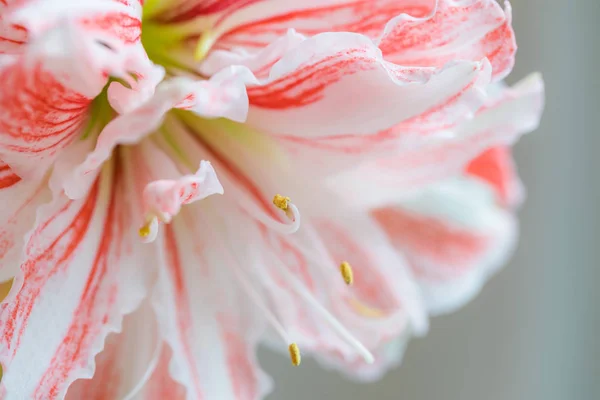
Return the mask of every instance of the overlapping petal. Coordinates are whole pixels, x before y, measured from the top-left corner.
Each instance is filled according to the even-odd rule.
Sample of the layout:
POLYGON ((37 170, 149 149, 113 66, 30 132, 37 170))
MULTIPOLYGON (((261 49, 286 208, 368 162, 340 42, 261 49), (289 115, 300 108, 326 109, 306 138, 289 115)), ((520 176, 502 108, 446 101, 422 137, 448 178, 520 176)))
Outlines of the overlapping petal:
POLYGON ((89 153, 84 161, 74 169, 72 176, 65 181, 65 189, 70 196, 76 198, 82 195, 81 187, 88 187, 84 182, 89 181, 88 177, 108 159, 117 145, 130 145, 138 142, 158 129, 163 121, 165 114, 173 108, 189 110, 199 115, 209 118, 226 117, 236 120, 244 120, 248 105, 244 83, 254 79, 250 71, 242 67, 231 67, 214 76, 208 81, 194 81, 187 78, 176 78, 162 82, 153 96, 143 104, 134 110, 119 116, 110 122, 103 130, 98 138, 95 149, 89 153))
POLYGON ((467 178, 439 184, 426 190, 413 198, 389 207, 376 210, 374 215, 397 249, 403 253, 422 289, 428 307, 433 314, 452 311, 461 306, 477 294, 485 282, 506 260, 511 254, 516 241, 517 223, 514 215, 499 204, 493 191, 487 185, 476 180, 467 178))
POLYGON ((45 186, 45 180, 41 181, 36 180, 24 181, 12 171, 8 165, 0 161, 0 203, 4 205, 0 211, 0 281, 6 281, 16 275, 21 261, 25 235, 34 225, 36 208, 47 201, 49 197, 49 191, 45 186))
POLYGON ((140 250, 131 221, 130 195, 127 190, 127 174, 115 174, 107 167, 86 198, 72 201, 61 195, 39 210, 35 229, 28 237, 24 262, 13 286, 13 299, 0 307, 0 357, 4 370, 1 388, 13 398, 44 399, 62 397, 74 379, 92 377, 94 356, 103 348, 105 338, 109 333, 120 329, 122 316, 134 310, 144 297, 153 270, 151 252, 140 250))
POLYGON ((164 337, 173 352, 169 370, 172 377, 187 388, 187 399, 215 398, 260 399, 269 389, 270 383, 258 367, 254 351, 261 329, 260 319, 253 315, 254 311, 238 290, 221 290, 231 285, 231 271, 221 265, 223 255, 217 250, 211 251, 209 235, 200 231, 203 224, 190 213, 183 219, 177 219, 165 228, 160 246, 162 267, 157 291, 153 297, 153 302, 164 337))
POLYGON ((107 337, 104 349, 96 358, 96 363, 93 378, 89 379, 79 379, 72 384, 67 393, 66 400, 96 400, 141 398, 147 400, 162 398, 177 399, 186 398, 177 394, 177 388, 182 395, 183 388, 178 388, 174 383, 170 388, 173 392, 167 397, 158 397, 165 392, 152 393, 156 388, 156 374, 166 372, 165 381, 169 379, 166 367, 169 359, 165 360, 166 353, 163 349, 162 341, 153 311, 148 301, 145 301, 139 309, 124 318, 121 332, 112 333, 107 337))
POLYGON ((514 33, 511 26, 511 5, 506 1, 506 8, 504 12, 495 0, 438 0, 435 12, 426 18, 410 18, 406 16, 400 16, 391 21, 379 43, 385 59, 400 65, 425 66, 441 66, 452 60, 478 60, 487 57, 492 66, 494 79, 503 79, 513 67, 516 48, 514 33))
POLYGON ((427 68, 405 68, 385 62, 381 57, 381 53, 371 40, 364 36, 351 33, 325 33, 306 40, 282 57, 271 69, 268 80, 247 89, 250 102, 248 124, 265 132, 295 137, 312 138, 339 135, 370 135, 391 127, 402 121, 418 115, 455 97, 468 94, 474 95, 473 90, 486 83, 489 78, 488 64, 484 62, 455 62, 441 69, 427 68))
POLYGON ((229 10, 217 20, 215 29, 217 37, 215 47, 224 49, 243 48, 247 51, 257 50, 269 44, 292 28, 306 36, 312 36, 325 32, 352 32, 362 34, 374 39, 380 36, 389 20, 402 14, 409 14, 412 18, 424 17, 433 11, 436 0, 377 0, 373 1, 357 0, 309 0, 304 2, 286 1, 264 1, 248 2, 233 10, 229 10))
POLYGON ((144 203, 147 213, 152 213, 159 216, 162 221, 169 222, 173 216, 179 213, 182 205, 189 204, 216 193, 223 194, 223 188, 219 182, 215 172, 210 163, 206 161, 202 161, 198 170, 195 174, 186 175, 176 180, 160 180, 154 181, 147 185, 143 192, 144 203))
POLYGON ((485 151, 470 162, 466 168, 466 173, 482 180, 494 188, 501 203, 508 207, 514 207, 520 205, 524 198, 524 188, 516 172, 516 168, 510 148, 506 146, 496 146, 485 151))
POLYGON ((139 45, 124 43, 122 37, 111 31, 112 27, 120 27, 120 21, 112 21, 109 14, 88 26, 82 18, 57 20, 43 19, 55 23, 46 28, 40 28, 33 40, 28 43, 24 52, 3 64, 0 74, 4 89, 0 94, 0 155, 21 177, 40 176, 55 159, 63 148, 67 146, 83 133, 90 117, 89 111, 93 98, 99 95, 110 77, 116 77, 128 83, 133 90, 141 90, 147 82, 146 77, 153 74, 154 68, 139 45))
MULTIPOLYGON (((444 179, 460 174, 470 161, 490 147, 512 145, 524 133, 532 131, 538 126, 543 107, 544 87, 540 75, 532 75, 509 89, 491 89, 499 93, 490 93, 486 103, 473 118, 462 123, 443 129, 436 128, 423 132, 430 137, 420 143, 414 140, 415 130, 418 124, 400 124, 392 130, 393 139, 385 139, 380 145, 386 144, 390 147, 376 147, 370 149, 364 145, 362 151, 373 151, 380 155, 379 159, 331 179, 332 186, 339 190, 344 191, 349 198, 356 200, 356 206, 377 206, 444 179), (395 151, 396 155, 385 156, 384 151, 395 151), (411 139, 406 146, 403 135, 411 139), (363 182, 356 186, 357 181, 363 182)), ((358 142, 354 142, 347 150, 352 155, 352 150, 359 151, 358 142)), ((336 148, 336 154, 344 156, 343 148, 336 148)))

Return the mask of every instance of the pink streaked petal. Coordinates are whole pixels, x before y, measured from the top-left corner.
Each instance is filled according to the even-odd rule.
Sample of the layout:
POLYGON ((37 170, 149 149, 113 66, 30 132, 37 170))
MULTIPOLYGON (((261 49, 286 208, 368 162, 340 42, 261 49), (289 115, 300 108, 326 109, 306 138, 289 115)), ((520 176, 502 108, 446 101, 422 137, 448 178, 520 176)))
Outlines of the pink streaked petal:
POLYGON ((304 41, 307 38, 290 28, 283 36, 278 38, 268 45, 259 51, 253 53, 249 53, 242 49, 228 50, 222 50, 216 49, 211 51, 199 66, 200 72, 206 75, 211 76, 226 67, 233 65, 242 65, 248 67, 258 79, 268 79, 269 73, 274 64, 278 61, 287 53, 293 51, 293 49, 304 41))
POLYGON ((517 226, 515 217, 496 202, 494 194, 488 186, 473 179, 461 179, 440 184, 394 206, 375 211, 374 215, 398 250, 403 252, 414 274, 420 285, 430 311, 435 314, 449 312, 460 307, 477 294, 487 279, 500 268, 513 251, 516 242, 517 226))
POLYGON ((170 1, 158 2, 149 10, 149 15, 164 22, 181 22, 198 19, 207 18, 220 18, 223 14, 227 15, 236 10, 258 2, 263 2, 266 0, 168 0, 170 1))
POLYGON ((188 398, 225 399, 229 398, 257 400, 266 394, 270 385, 259 368, 254 353, 260 329, 256 324, 258 320, 237 290, 223 292, 221 284, 231 283, 231 269, 223 267, 214 257, 222 257, 223 253, 217 250, 217 246, 207 246, 216 239, 191 213, 184 218, 176 218, 171 225, 166 225, 160 243, 162 268, 157 290, 153 297, 153 302, 164 337, 173 352, 169 370, 174 379, 185 386, 188 392, 188 398))
POLYGON ((29 33, 35 37, 41 35, 46 31, 55 27, 66 19, 74 21, 86 31, 93 32, 100 39, 117 40, 123 44, 132 44, 140 41, 141 29, 141 7, 138 1, 130 3, 113 0, 90 0, 83 2, 68 0, 28 0, 18 7, 12 7, 9 17, 10 21, 26 28, 29 33))
POLYGON ((146 103, 154 95, 157 85, 164 79, 165 73, 164 68, 152 64, 147 61, 147 57, 144 51, 141 47, 137 47, 130 54, 130 61, 125 62, 136 72, 136 79, 129 82, 129 88, 118 82, 113 82, 109 85, 108 92, 108 99, 112 108, 120 114, 124 114, 132 111, 146 103))
MULTIPOLYGON (((27 47, 27 52, 13 59, 0 70, 0 78, 4 85, 0 97, 0 156, 21 177, 40 177, 58 156, 60 152, 81 134, 88 121, 88 112, 93 98, 100 93, 110 76, 125 77, 134 82, 130 72, 143 77, 152 66, 147 58, 134 64, 130 51, 136 48, 121 48, 118 53, 97 43, 95 36, 68 22, 46 32, 27 47)), ((139 83, 137 90, 145 84, 139 83)))
POLYGON ((146 213, 151 213, 159 216, 165 222, 170 222, 173 216, 179 213, 182 205, 189 204, 216 193, 223 194, 223 189, 211 164, 207 161, 202 161, 198 170, 195 174, 183 176, 176 180, 162 180, 154 181, 147 185, 143 193, 143 198, 146 213))
POLYGON ((157 130, 163 121, 165 115, 169 110, 176 108, 189 110, 206 118, 215 118, 224 117, 236 120, 245 120, 248 105, 245 87, 246 82, 254 80, 253 76, 247 68, 241 67, 230 67, 206 81, 196 81, 181 77, 162 82, 157 88, 153 96, 142 105, 130 112, 121 115, 110 122, 100 134, 95 148, 87 157, 85 161, 74 170, 72 178, 65 182, 65 189, 70 196, 76 198, 82 195, 78 187, 86 186, 83 182, 89 181, 86 177, 98 168, 109 158, 117 145, 137 143, 145 137, 157 130))
MULTIPOLYGON (((36 42, 61 27, 73 27, 69 29, 63 29, 64 32, 59 39, 62 43, 42 42, 42 50, 49 49, 48 54, 56 56, 57 52, 62 53, 61 47, 77 47, 73 51, 88 63, 96 63, 95 67, 107 75, 119 77, 135 89, 147 80, 146 75, 152 71, 152 65, 149 61, 140 42, 141 28, 141 6, 138 1, 94 0, 83 2, 64 0, 28 0, 25 6, 19 7, 7 15, 7 20, 17 27, 21 27, 31 36, 30 44, 35 46, 36 42), (79 37, 82 31, 91 40, 83 41, 79 37), (109 50, 109 56, 104 54, 109 50), (127 65, 125 70, 122 65, 127 65)), ((64 66, 59 67, 59 72, 63 73, 64 66)), ((105 83, 105 75, 100 78, 105 83)), ((71 65, 72 70, 78 70, 71 65)))
POLYGON ((188 399, 185 387, 180 384, 173 379, 169 370, 169 366, 172 358, 172 350, 163 342, 159 361, 153 373, 148 381, 142 389, 138 398, 142 400, 162 400, 166 399, 173 400, 184 400, 188 399))
MULTIPOLYGON (((78 379, 69 387, 66 398, 68 400, 98 400, 123 399, 128 395, 143 392, 143 388, 152 385, 151 379, 147 382, 149 375, 153 375, 152 368, 161 369, 159 362, 164 361, 162 338, 160 338, 154 314, 149 302, 145 301, 140 308, 125 317, 120 332, 108 335, 104 349, 96 358, 96 363, 93 377, 89 379, 78 379)), ((142 399, 147 400, 152 397, 146 396, 142 399)), ((161 366, 164 371, 166 366, 161 366)), ((178 397, 168 397, 169 399, 178 397)))
POLYGON ((3 83, 3 89, 0 93, 0 151, 2 158, 14 168, 21 175, 31 175, 33 167, 41 169, 40 174, 55 159, 60 150, 70 144, 82 130, 87 120, 88 108, 92 99, 66 87, 57 80, 52 72, 48 71, 41 62, 29 68, 21 63, 16 62, 0 71, 0 79, 3 83))
MULTIPOLYGON (((487 102, 477 113, 474 118, 447 129, 419 133, 414 131, 417 125, 410 126, 405 130, 402 123, 392 131, 392 136, 370 148, 364 142, 362 151, 372 151, 380 155, 379 159, 361 166, 355 170, 336 176, 330 181, 333 187, 344 192, 346 197, 354 200, 356 206, 367 207, 379 206, 414 191, 441 180, 460 174, 471 160, 490 147, 512 145, 519 139, 521 135, 537 128, 543 109, 544 86, 540 76, 535 74, 507 89, 498 88, 498 93, 490 96, 487 102), (387 150, 394 149, 398 154, 392 157, 381 152, 387 150), (411 138, 408 145, 402 141, 404 134, 411 138), (421 143, 413 139, 425 134, 421 143), (363 183, 357 185, 357 180, 363 183)), ((358 141, 348 149, 350 153, 361 150, 358 141)))
POLYGON ((384 61, 378 49, 368 37, 351 33, 325 33, 306 40, 275 63, 270 72, 269 79, 256 86, 248 87, 248 94, 251 106, 247 123, 261 130, 275 134, 315 138, 338 135, 370 135, 413 117, 466 92, 475 90, 489 80, 489 65, 485 62, 457 62, 440 69, 428 68, 403 68, 384 61))
MULTIPOLYGON (((22 26, 6 21, 6 17, 0 14, 0 54, 15 54, 23 51, 23 46, 27 43, 28 37, 27 30, 22 26)), ((0 13, 4 11, 0 9, 0 13)))
POLYGON ((4 370, 2 389, 9 397, 38 399, 63 398, 68 386, 76 379, 91 377, 94 369, 94 357, 103 347, 105 338, 109 333, 120 329, 122 316, 133 311, 141 301, 154 271, 151 252, 139 248, 131 221, 130 197, 127 191, 126 172, 114 173, 108 167, 85 198, 73 201, 59 195, 50 204, 39 209, 35 230, 28 235, 24 262, 21 266, 22 274, 17 276, 13 286, 14 298, 0 308, 0 357, 4 370))
POLYGON ((471 161, 466 167, 465 172, 486 182, 495 189, 499 199, 502 204, 508 207, 517 207, 524 201, 524 188, 517 174, 515 163, 513 159, 510 147, 504 146, 497 146, 487 150, 471 161))
MULTIPOLYGON (((485 101, 485 94, 481 88, 486 84, 488 74, 483 72, 481 81, 475 81, 463 88, 460 92, 448 97, 444 97, 421 114, 403 121, 390 128, 381 130, 370 135, 346 134, 314 138, 286 135, 273 135, 273 137, 295 162, 303 167, 319 169, 320 173, 328 175, 355 168, 359 165, 389 158, 399 159, 398 154, 412 152, 431 143, 439 143, 452 136, 447 130, 453 126, 472 117, 485 101)), ((481 71, 488 71, 489 64, 484 63, 481 71)))
POLYGON ((45 185, 46 181, 24 181, 13 172, 8 165, 0 161, 0 202, 3 206, 0 211, 0 281, 5 281, 12 278, 17 274, 21 260, 25 234, 33 227, 37 207, 49 200, 49 192, 45 185))
POLYGON ((303 35, 312 36, 325 32, 352 32, 362 34, 374 39, 380 36, 389 20, 405 12, 415 17, 422 17, 431 13, 435 4, 434 0, 311 0, 301 2, 291 1, 272 1, 251 2, 244 7, 239 7, 233 12, 229 11, 218 20, 216 30, 221 34, 214 47, 223 49, 242 48, 251 51, 259 50, 284 34, 289 28, 293 28, 303 35))
POLYGON ((379 44, 386 60, 402 65, 423 66, 440 66, 452 60, 462 59, 471 60, 489 59, 492 65, 494 79, 503 79, 513 67, 516 48, 514 33, 511 26, 511 5, 506 1, 506 12, 502 10, 495 0, 469 0, 465 1, 447 0, 439 0, 435 13, 426 18, 411 18, 399 16, 386 27, 386 31, 379 44))
POLYGON ((11 20, 10 15, 17 7, 21 6, 27 1, 2 0, 4 1, 0 1, 0 54, 15 54, 20 53, 24 50, 24 46, 27 42, 29 37, 27 28, 11 20))

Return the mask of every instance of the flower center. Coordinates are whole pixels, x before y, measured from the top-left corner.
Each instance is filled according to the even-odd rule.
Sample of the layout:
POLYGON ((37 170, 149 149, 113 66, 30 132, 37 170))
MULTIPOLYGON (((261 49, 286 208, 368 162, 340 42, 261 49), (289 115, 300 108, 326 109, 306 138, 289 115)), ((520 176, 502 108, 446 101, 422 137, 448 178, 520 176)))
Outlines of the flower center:
POLYGON ((195 64, 206 57, 217 37, 214 32, 212 22, 206 22, 201 19, 196 19, 186 22, 166 22, 159 20, 152 10, 154 6, 150 3, 150 6, 145 5, 142 21, 142 29, 141 40, 149 58, 155 63, 163 66, 168 69, 194 70, 195 64))

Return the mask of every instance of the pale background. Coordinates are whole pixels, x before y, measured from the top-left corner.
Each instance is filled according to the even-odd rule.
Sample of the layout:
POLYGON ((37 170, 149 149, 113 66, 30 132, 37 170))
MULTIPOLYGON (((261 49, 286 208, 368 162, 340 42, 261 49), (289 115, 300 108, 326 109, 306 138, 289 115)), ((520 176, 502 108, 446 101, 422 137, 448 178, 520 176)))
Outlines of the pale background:
POLYGON ((599 310, 600 261, 600 189, 598 184, 600 137, 597 133, 600 113, 600 0, 513 0, 514 20, 519 46, 517 65, 509 80, 513 82, 534 70, 542 71, 547 85, 547 108, 539 131, 521 140, 516 150, 520 173, 528 188, 528 200, 521 212, 522 240, 513 261, 485 287, 483 293, 460 312, 433 320, 428 337, 411 341, 402 366, 376 384, 362 385, 349 382, 335 373, 323 371, 306 358, 300 368, 291 368, 288 358, 262 353, 261 360, 276 382, 276 390, 268 400, 326 399, 337 400, 589 400, 600 399, 600 314, 599 310))

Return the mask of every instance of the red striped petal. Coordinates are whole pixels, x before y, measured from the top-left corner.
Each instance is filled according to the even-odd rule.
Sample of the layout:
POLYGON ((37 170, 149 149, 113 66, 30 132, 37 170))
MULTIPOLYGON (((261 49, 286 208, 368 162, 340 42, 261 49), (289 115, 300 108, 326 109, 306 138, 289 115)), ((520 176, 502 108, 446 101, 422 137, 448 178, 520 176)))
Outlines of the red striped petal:
POLYGON ((163 267, 159 280, 159 286, 153 302, 164 337, 173 352, 170 367, 174 379, 185 386, 191 398, 237 398, 251 400, 259 400, 269 388, 266 380, 259 368, 254 354, 258 332, 255 318, 248 318, 251 312, 238 291, 223 291, 219 284, 231 271, 216 261, 217 254, 221 254, 217 246, 207 244, 215 242, 215 236, 205 229, 199 230, 200 226, 209 226, 199 222, 191 212, 184 218, 178 218, 165 227, 161 245, 163 267))
POLYGON ((388 22, 399 14, 406 13, 416 17, 423 17, 432 11, 435 1, 430 0, 315 0, 301 2, 289 1, 271 1, 253 2, 223 16, 216 30, 223 33, 215 44, 216 48, 228 49, 242 47, 248 50, 257 50, 269 44, 292 28, 304 35, 311 36, 325 32, 351 32, 363 34, 374 39, 380 36, 388 22))
POLYGON ((44 399, 62 397, 70 383, 78 378, 92 376, 94 356, 102 349, 106 335, 120 326, 122 315, 135 309, 144 295, 152 269, 149 252, 140 250, 134 228, 130 222, 132 213, 128 203, 130 196, 126 190, 123 171, 114 175, 107 169, 84 200, 71 201, 60 195, 50 204, 42 209, 38 215, 37 227, 27 241, 26 260, 21 266, 22 274, 16 278, 14 299, 0 308, 0 359, 4 368, 2 387, 10 397, 19 398, 44 399))
POLYGON ((251 106, 247 123, 263 131, 278 135, 299 137, 305 139, 318 137, 344 135, 362 135, 369 136, 405 120, 418 117, 423 113, 463 95, 468 95, 472 103, 482 96, 474 89, 486 84, 489 78, 489 67, 487 63, 456 62, 440 69, 422 68, 404 68, 383 61, 376 46, 367 37, 348 33, 329 33, 316 36, 303 42, 283 57, 272 67, 269 79, 256 86, 249 87, 248 92, 251 106))
POLYGON ((47 201, 49 195, 45 181, 24 181, 12 171, 8 165, 0 161, 0 202, 3 206, 0 210, 0 281, 5 281, 17 275, 24 243, 23 237, 32 228, 34 224, 37 207, 47 201))
POLYGON ((516 48, 514 33, 511 26, 511 11, 510 4, 506 2, 506 12, 502 10, 495 0, 473 0, 458 2, 451 0, 439 0, 435 14, 428 18, 416 19, 399 17, 387 30, 380 42, 380 47, 386 59, 401 65, 426 66, 441 66, 449 61, 458 59, 479 60, 486 57, 491 61, 494 79, 503 79, 513 67, 516 48))
POLYGON ((497 146, 489 149, 485 151, 469 163, 466 168, 466 173, 470 175, 481 179, 493 187, 496 191, 502 204, 509 207, 513 207, 517 206, 522 202, 524 195, 524 189, 517 175, 515 165, 510 148, 505 146, 497 146))
MULTIPOLYGON (((88 121, 88 112, 93 98, 99 94, 111 75, 132 82, 133 91, 153 93, 153 75, 154 68, 147 58, 140 44, 129 45, 125 39, 111 31, 111 27, 121 29, 122 20, 112 18, 113 14, 105 12, 97 15, 92 25, 86 24, 85 16, 74 22, 65 21, 57 26, 44 29, 27 45, 24 53, 11 59, 0 70, 0 79, 3 83, 3 89, 0 93, 0 155, 19 176, 41 176, 54 161, 63 149, 75 140, 82 133, 88 121), (109 42, 109 47, 99 44, 109 42), (130 75, 135 74, 136 80, 130 75)), ((140 101, 131 97, 130 101, 140 101)))
POLYGON ((447 312, 461 306, 479 292, 484 283, 506 260, 511 254, 515 244, 517 227, 515 217, 498 205, 493 195, 484 184, 473 180, 461 180, 437 185, 406 201, 398 203, 394 206, 376 210, 374 215, 397 249, 403 253, 421 287, 430 310, 435 313, 447 312))
POLYGON ((81 94, 67 87, 56 78, 55 74, 44 67, 41 60, 30 67, 22 62, 16 62, 0 71, 0 79, 3 83, 3 89, 0 93, 0 153, 5 161, 15 168, 20 175, 27 175, 30 170, 39 169, 43 172, 48 165, 55 160, 60 150, 69 145, 81 132, 87 121, 88 111, 92 99, 81 94))
POLYGON ((374 140, 370 147, 366 141, 353 143, 347 148, 333 148, 336 155, 345 150, 350 156, 356 152, 366 152, 378 157, 375 161, 364 164, 355 170, 336 177, 334 186, 345 193, 346 197, 355 200, 357 206, 376 206, 402 196, 436 182, 460 174, 471 160, 490 147, 501 145, 512 145, 522 134, 532 131, 538 126, 543 108, 544 85, 538 75, 532 75, 509 89, 503 90, 489 98, 473 119, 443 129, 439 127, 431 130, 427 129, 423 132, 416 131, 418 124, 400 124, 392 130, 374 140), (384 155, 389 150, 396 151, 395 155, 384 155), (356 185, 359 180, 362 184, 356 185))
POLYGON ((121 332, 110 334, 107 338, 105 346, 101 353, 97 356, 94 374, 91 379, 79 379, 72 384, 67 393, 67 400, 106 400, 123 399, 128 395, 139 394, 133 398, 140 398, 146 400, 158 399, 160 395, 170 394, 161 399, 185 400, 185 389, 170 379, 168 368, 168 364, 170 357, 167 347, 162 344, 154 314, 149 302, 145 301, 139 309, 125 317, 121 332))

